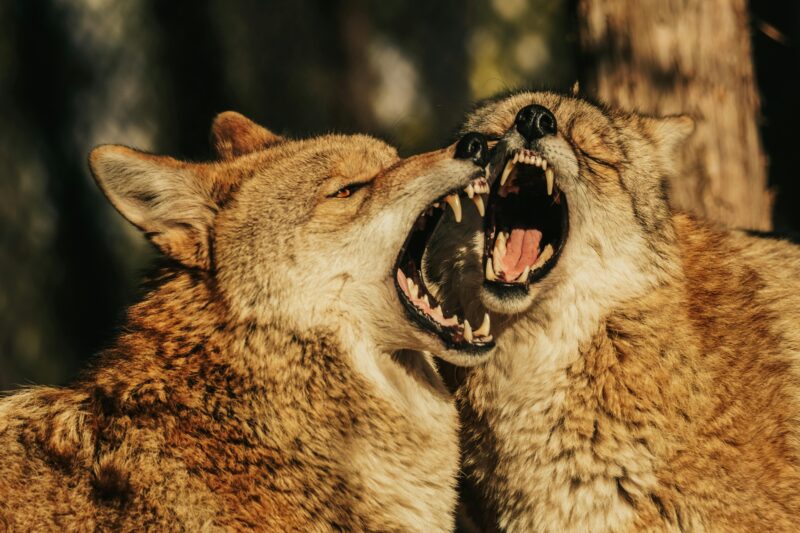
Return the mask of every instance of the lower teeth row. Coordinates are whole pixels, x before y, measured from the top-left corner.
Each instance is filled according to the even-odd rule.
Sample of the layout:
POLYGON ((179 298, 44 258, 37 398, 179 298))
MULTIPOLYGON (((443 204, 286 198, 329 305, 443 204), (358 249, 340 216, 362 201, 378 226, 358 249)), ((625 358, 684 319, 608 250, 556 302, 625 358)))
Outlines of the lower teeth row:
POLYGON ((398 270, 398 278, 401 282, 401 285, 405 284, 407 288, 407 294, 415 306, 421 311, 435 320, 436 322, 445 327, 451 327, 460 326, 465 340, 471 342, 476 339, 487 342, 493 339, 490 333, 490 319, 488 314, 485 314, 483 321, 480 327, 473 331, 468 319, 465 318, 463 322, 460 322, 457 316, 445 317, 441 306, 437 304, 434 308, 430 308, 430 303, 426 294, 419 296, 421 288, 408 276, 401 270, 398 270), (422 307, 423 303, 428 309, 422 307))

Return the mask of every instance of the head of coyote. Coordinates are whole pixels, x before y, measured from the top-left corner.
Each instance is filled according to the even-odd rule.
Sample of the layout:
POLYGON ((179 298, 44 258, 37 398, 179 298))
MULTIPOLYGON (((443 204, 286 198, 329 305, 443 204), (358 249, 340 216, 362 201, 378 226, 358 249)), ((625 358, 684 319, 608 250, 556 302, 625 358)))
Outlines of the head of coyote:
POLYGON ((290 331, 331 330, 349 345, 364 343, 369 347, 389 351, 408 349, 435 351, 459 364, 475 363, 491 346, 491 338, 456 343, 446 330, 421 320, 409 321, 407 295, 397 287, 397 273, 404 245, 418 220, 439 198, 468 186, 474 179, 485 179, 486 140, 474 134, 467 143, 400 160, 393 147, 365 135, 329 135, 303 140, 287 140, 231 111, 217 117, 212 132, 221 160, 208 163, 190 163, 111 145, 97 147, 90 156, 91 169, 100 187, 119 211, 144 232, 157 247, 184 268, 203 272, 229 311, 231 320, 290 331))
POLYGON ((489 139, 491 189, 484 220, 473 217, 458 225, 443 223, 432 238, 426 257, 426 275, 439 292, 467 307, 477 293, 480 299, 466 315, 480 314, 480 304, 499 314, 516 314, 552 300, 562 309, 574 308, 580 299, 602 305, 634 296, 668 272, 674 264, 673 232, 664 178, 670 171, 673 148, 693 131, 693 120, 684 116, 658 118, 599 107, 579 98, 547 92, 521 92, 482 103, 466 118, 463 129, 480 132, 489 139))

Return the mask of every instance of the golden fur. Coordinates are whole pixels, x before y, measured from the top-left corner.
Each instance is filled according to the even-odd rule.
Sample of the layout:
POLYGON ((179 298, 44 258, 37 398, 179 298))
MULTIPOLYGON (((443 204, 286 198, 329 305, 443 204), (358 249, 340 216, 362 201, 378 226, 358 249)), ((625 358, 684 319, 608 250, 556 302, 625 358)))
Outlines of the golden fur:
MULTIPOLYGON (((461 232, 460 243, 479 243, 473 258, 459 256, 460 274, 442 284, 452 298, 469 299, 478 290, 483 304, 492 310, 498 345, 495 356, 484 365, 469 370, 457 393, 462 422, 463 458, 470 504, 478 506, 485 528, 509 531, 796 531, 800 509, 800 247, 784 241, 717 229, 708 223, 669 211, 664 190, 673 146, 692 129, 689 120, 679 117, 660 119, 596 107, 582 100, 549 93, 521 93, 485 104, 469 116, 464 127, 498 138, 498 151, 520 142, 512 125, 518 109, 535 102, 552 110, 558 121, 558 136, 546 150, 556 167, 556 183, 569 200, 570 234, 558 263, 547 276, 529 288, 526 295, 503 299, 482 289, 481 241, 461 232)), ((438 237, 444 244, 464 227, 438 237)), ((442 254, 453 255, 453 249, 441 244, 442 254)))
POLYGON ((97 148, 90 162, 99 185, 122 214, 141 229, 173 261, 152 280, 143 301, 130 309, 121 334, 80 381, 66 388, 34 388, 8 396, 0 404, 0 529, 9 531, 94 530, 444 531, 452 529, 457 461, 456 412, 429 359, 399 348, 435 349, 439 341, 409 323, 394 292, 392 264, 417 215, 437 197, 481 174, 472 162, 453 159, 453 147, 400 161, 393 148, 366 136, 330 136, 298 141, 283 140, 235 113, 225 113, 214 123, 215 141, 223 162, 193 164, 113 146, 97 148), (336 192, 355 182, 363 185, 344 198, 336 192))

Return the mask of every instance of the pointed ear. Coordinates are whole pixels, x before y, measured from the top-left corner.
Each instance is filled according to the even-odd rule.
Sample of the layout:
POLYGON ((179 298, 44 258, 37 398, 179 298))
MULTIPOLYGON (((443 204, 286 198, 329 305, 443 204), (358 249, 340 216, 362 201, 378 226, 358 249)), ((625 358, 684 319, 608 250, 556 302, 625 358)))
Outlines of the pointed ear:
POLYGON ((145 232, 146 236, 165 254, 190 267, 205 269, 210 268, 210 229, 218 206, 212 197, 213 184, 199 173, 198 166, 180 162, 168 157, 148 154, 121 146, 106 145, 95 148, 91 153, 89 160, 92 173, 98 185, 117 210, 130 222, 145 232))
POLYGON ((645 126, 652 137, 658 140, 663 153, 672 155, 677 148, 684 143, 689 136, 694 132, 696 124, 694 119, 687 115, 674 115, 659 118, 647 117, 644 122, 645 126))
POLYGON ((238 113, 231 111, 227 111, 216 116, 213 122, 211 132, 212 142, 219 157, 223 159, 230 159, 256 151, 281 141, 281 137, 273 133, 238 113))

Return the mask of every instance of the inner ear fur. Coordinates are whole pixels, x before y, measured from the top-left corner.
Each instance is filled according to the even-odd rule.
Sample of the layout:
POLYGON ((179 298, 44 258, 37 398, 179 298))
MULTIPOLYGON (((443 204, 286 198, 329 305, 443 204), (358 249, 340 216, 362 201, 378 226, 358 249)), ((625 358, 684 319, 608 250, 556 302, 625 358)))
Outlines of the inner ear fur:
POLYGON ((129 221, 144 232, 148 238, 165 254, 191 268, 209 269, 211 265, 209 236, 220 201, 220 191, 229 191, 233 188, 231 175, 224 172, 214 172, 213 166, 185 163, 169 157, 149 154, 118 145, 106 145, 95 148, 90 154, 89 161, 92 173, 98 185, 115 208, 129 221))
POLYGON ((691 135, 694 131, 696 126, 695 120, 688 115, 682 114, 660 117, 642 117, 644 125, 651 137, 657 140, 664 154, 671 154, 683 144, 691 135))
POLYGON ((212 124, 211 133, 212 143, 217 154, 221 159, 228 160, 260 150, 282 141, 281 137, 234 111, 226 111, 216 116, 212 124))

